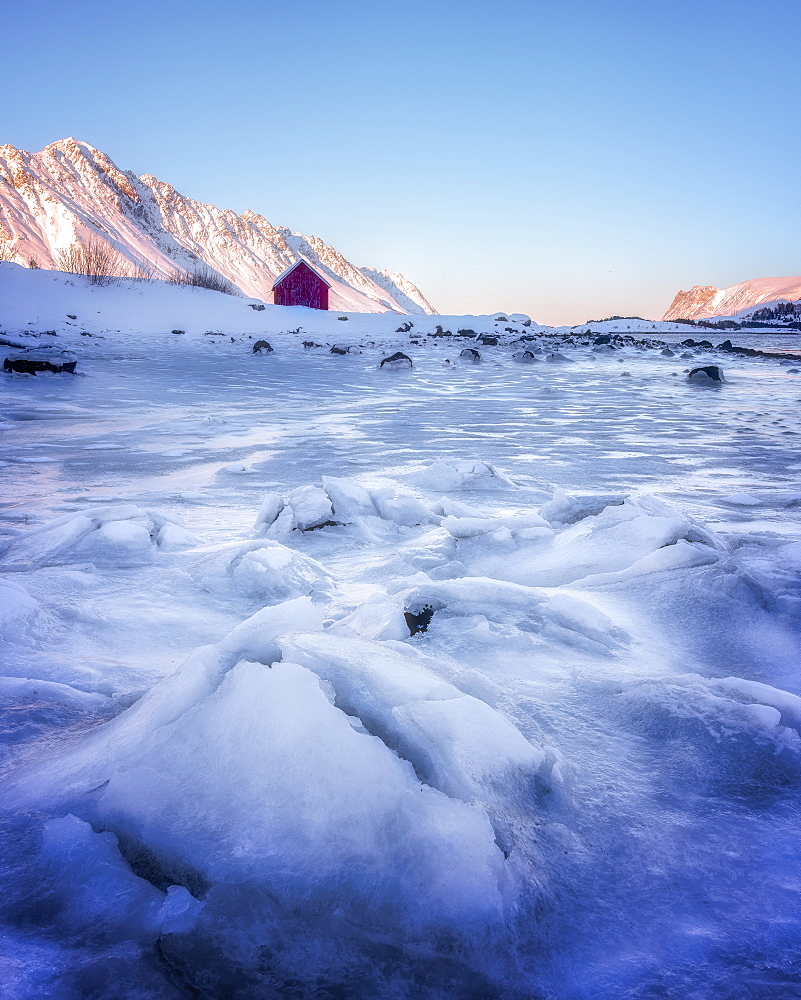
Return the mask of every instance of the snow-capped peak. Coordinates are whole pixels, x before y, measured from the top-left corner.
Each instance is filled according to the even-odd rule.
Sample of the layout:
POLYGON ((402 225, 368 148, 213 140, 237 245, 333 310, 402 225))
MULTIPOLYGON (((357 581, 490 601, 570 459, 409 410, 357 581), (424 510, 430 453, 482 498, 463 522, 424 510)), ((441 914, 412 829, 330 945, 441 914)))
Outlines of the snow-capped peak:
POLYGON ((61 254, 75 243, 93 238, 108 242, 119 255, 122 269, 142 269, 164 279, 178 270, 192 270, 202 263, 222 275, 249 297, 270 300, 274 278, 302 257, 307 259, 331 281, 330 308, 352 311, 432 314, 436 312, 416 286, 400 275, 357 267, 321 239, 274 226, 251 209, 240 214, 187 198, 170 185, 147 173, 140 176, 119 169, 106 154, 84 141, 69 137, 50 144, 34 155, 9 145, 0 146, 0 257, 30 266, 59 268, 61 254))

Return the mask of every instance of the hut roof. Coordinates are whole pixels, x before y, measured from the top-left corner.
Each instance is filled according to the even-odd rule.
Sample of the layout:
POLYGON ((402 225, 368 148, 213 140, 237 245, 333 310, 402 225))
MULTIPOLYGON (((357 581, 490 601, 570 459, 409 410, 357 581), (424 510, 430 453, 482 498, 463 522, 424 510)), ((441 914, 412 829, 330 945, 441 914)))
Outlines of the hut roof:
POLYGON ((305 259, 305 258, 301 258, 287 268, 276 277, 272 286, 273 289, 293 271, 304 263, 328 288, 332 287, 330 282, 312 265, 305 259))

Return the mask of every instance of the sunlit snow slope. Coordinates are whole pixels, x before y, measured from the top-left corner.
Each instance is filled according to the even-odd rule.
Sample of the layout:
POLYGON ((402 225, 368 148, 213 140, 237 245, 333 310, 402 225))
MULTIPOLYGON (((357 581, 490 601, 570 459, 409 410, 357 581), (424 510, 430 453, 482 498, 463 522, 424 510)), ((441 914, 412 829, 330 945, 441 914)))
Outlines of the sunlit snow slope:
POLYGON ((192 270, 201 261, 227 278, 246 294, 271 302, 273 279, 302 256, 314 264, 331 281, 330 308, 368 312, 435 313, 418 288, 400 274, 358 268, 321 239, 274 226, 257 213, 225 210, 184 197, 171 186, 148 173, 139 177, 119 169, 105 154, 86 143, 70 138, 53 143, 34 155, 9 145, 0 146, 0 258, 47 268, 59 268, 59 251, 91 236, 107 241, 130 262, 151 268, 157 277, 166 277, 179 268, 192 270))
POLYGON ((801 276, 753 279, 722 289, 711 286, 695 286, 688 291, 679 290, 662 320, 689 319, 702 319, 720 316, 730 316, 750 308, 778 301, 795 301, 801 298, 801 276))

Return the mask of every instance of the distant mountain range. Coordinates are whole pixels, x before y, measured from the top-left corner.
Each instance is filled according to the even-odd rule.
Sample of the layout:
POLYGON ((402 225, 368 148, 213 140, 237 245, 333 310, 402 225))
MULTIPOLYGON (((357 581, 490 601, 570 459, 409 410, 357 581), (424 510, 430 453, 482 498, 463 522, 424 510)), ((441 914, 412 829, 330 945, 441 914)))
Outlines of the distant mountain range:
POLYGON ((801 299, 801 276, 751 279, 723 289, 712 286, 695 286, 688 291, 679 291, 663 317, 665 321, 681 319, 706 319, 714 317, 728 317, 770 303, 781 301, 795 301, 801 299))
POLYGON ((131 269, 141 268, 159 278, 167 278, 179 271, 192 271, 203 265, 225 277, 246 295, 272 302, 271 288, 274 278, 301 257, 312 263, 331 283, 330 308, 362 312, 437 313, 417 287, 398 273, 353 266, 341 253, 315 236, 306 236, 272 224, 252 211, 237 213, 190 199, 148 173, 140 176, 119 169, 105 154, 84 142, 69 138, 52 143, 33 155, 9 145, 0 146, 0 258, 49 269, 62 269, 62 254, 75 244, 101 241, 111 246, 131 269))

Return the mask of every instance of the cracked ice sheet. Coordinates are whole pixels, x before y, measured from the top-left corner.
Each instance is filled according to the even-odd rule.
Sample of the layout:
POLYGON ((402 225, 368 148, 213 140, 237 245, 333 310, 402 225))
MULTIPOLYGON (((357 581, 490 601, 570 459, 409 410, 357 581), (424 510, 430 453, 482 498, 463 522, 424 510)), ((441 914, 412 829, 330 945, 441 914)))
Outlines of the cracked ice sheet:
POLYGON ((111 963, 121 946, 138 975, 126 996, 168 995, 174 984, 152 985, 154 941, 188 986, 213 982, 211 996, 246 996, 265 969, 284 983, 323 981, 354 996, 452 995, 585 997, 727 995, 732 977, 757 997, 767 976, 778 993, 795 989, 790 966, 798 902, 792 876, 798 813, 798 487, 791 448, 797 387, 739 363, 721 394, 691 392, 655 369, 651 353, 624 359, 635 381, 623 391, 606 360, 524 369, 501 356, 480 368, 443 369, 440 346, 419 357, 404 381, 377 378, 372 356, 348 358, 347 379, 326 359, 288 350, 255 373, 227 352, 178 364, 90 362, 88 379, 62 384, 14 384, 8 411, 48 418, 4 424, 8 505, 0 523, 8 550, 2 640, 8 679, 1 692, 8 777, 43 817, 13 810, 3 918, 21 966, 53 962, 56 995, 111 963), (341 526, 319 528, 296 517, 275 539, 253 529, 266 494, 319 498, 325 475, 341 526), (298 594, 326 628, 285 620, 283 638, 237 647, 238 622, 298 594), (428 631, 409 639, 403 616, 407 601, 437 606, 428 631), (134 525, 93 538, 109 504, 135 507, 112 523, 134 525), (171 522, 187 534, 178 545, 159 544, 158 533, 171 522), (18 936, 31 915, 48 927, 46 937, 18 936), (403 699, 386 686, 407 680, 403 699))

